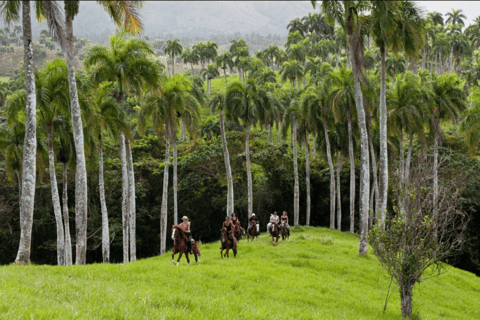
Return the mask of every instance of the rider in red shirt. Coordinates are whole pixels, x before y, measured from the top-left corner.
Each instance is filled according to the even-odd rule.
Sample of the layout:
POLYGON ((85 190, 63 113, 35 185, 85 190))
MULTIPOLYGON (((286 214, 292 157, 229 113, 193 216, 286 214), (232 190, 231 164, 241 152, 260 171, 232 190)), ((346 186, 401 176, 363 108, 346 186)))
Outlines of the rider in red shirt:
POLYGON ((191 234, 190 224, 189 220, 187 216, 183 216, 182 218, 183 222, 179 224, 179 228, 180 226, 185 232, 188 239, 187 243, 188 251, 189 252, 191 253, 192 243, 193 240, 191 234))

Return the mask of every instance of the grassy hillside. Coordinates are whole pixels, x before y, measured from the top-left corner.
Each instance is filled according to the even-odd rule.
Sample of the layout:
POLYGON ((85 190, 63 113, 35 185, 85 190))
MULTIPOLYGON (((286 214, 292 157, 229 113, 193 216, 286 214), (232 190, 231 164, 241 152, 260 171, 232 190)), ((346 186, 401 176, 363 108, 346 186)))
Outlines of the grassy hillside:
MULTIPOLYGON (((47 266, 0 266, 0 319, 70 319, 77 316, 82 319, 401 319, 398 290, 393 286, 386 313, 381 313, 390 279, 372 254, 362 257, 357 255, 358 237, 353 235, 323 228, 310 228, 302 227, 300 231, 292 233, 291 239, 273 247, 264 234, 258 242, 248 243, 244 240, 240 241, 238 257, 221 260, 219 253, 219 242, 201 246, 202 255, 198 263, 193 262, 188 268, 184 257, 178 267, 172 265, 170 254, 126 264, 100 264, 84 266, 61 267, 47 266)), ((480 279, 473 274, 450 267, 446 274, 416 286, 414 290, 414 311, 422 319, 480 319, 480 279)))

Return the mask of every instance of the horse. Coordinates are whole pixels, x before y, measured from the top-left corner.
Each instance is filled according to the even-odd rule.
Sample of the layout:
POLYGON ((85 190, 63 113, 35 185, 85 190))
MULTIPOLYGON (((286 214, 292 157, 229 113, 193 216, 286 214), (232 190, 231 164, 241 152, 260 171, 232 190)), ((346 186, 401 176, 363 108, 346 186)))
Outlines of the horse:
POLYGON ((237 241, 238 243, 245 233, 245 230, 241 227, 239 222, 236 222, 238 223, 234 225, 233 234, 237 241))
POLYGON ((279 232, 279 230, 277 224, 273 223, 271 227, 272 229, 271 233, 272 239, 272 243, 275 247, 275 243, 278 243, 279 237, 280 237, 279 232), (274 237, 275 238, 276 236, 276 241, 275 241, 274 237))
POLYGON ((234 255, 234 257, 236 257, 237 251, 237 241, 235 237, 233 237, 233 241, 229 239, 227 231, 224 227, 221 230, 221 249, 220 247, 221 253, 220 251, 222 260, 225 256, 229 258, 229 253, 230 247, 233 251, 234 255), (225 255, 222 254, 225 249, 226 251, 225 255))
MULTIPOLYGON (((184 252, 187 260, 187 267, 190 262, 188 255, 188 244, 187 246, 188 239, 183 229, 177 225, 172 225, 172 240, 174 240, 174 246, 172 254, 172 261, 174 265, 178 266, 181 258, 184 252), (176 263, 174 257, 176 253, 180 254, 176 263)), ((194 255, 196 263, 198 261, 198 257, 201 256, 200 252, 195 242, 192 245, 192 251, 194 255)))
POLYGON ((286 221, 282 221, 281 224, 281 233, 280 231, 282 238, 282 240, 286 240, 284 239, 289 238, 289 233, 287 227, 287 223, 286 221))
POLYGON ((257 229, 257 227, 255 224, 251 227, 250 231, 247 232, 247 243, 251 237, 252 238, 252 242, 255 238, 256 237, 258 241, 258 235, 259 233, 257 229))

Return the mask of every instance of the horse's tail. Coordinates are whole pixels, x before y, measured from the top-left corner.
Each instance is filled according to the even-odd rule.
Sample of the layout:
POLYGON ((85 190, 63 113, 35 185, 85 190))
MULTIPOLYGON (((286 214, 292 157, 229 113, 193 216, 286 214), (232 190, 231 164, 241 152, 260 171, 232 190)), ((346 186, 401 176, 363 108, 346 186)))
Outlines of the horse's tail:
POLYGON ((195 254, 200 257, 201 255, 201 254, 196 244, 193 244, 192 249, 195 254))

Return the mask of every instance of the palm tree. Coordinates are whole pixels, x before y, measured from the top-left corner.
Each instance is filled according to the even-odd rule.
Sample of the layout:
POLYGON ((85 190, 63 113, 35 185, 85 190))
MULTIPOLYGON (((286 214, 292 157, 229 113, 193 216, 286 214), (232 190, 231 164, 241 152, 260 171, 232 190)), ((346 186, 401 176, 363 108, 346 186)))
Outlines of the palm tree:
POLYGON ((431 105, 431 129, 434 135, 434 174, 433 189, 434 217, 437 213, 438 191, 438 146, 442 140, 440 125, 441 120, 453 119, 454 120, 459 118, 460 113, 466 109, 466 97, 463 89, 464 83, 454 74, 450 73, 446 73, 437 77, 434 76, 433 79, 430 83, 433 103, 431 105))
POLYGON ((188 48, 187 48, 183 51, 182 56, 182 58, 184 63, 189 63, 191 64, 191 68, 192 74, 194 73, 193 64, 198 65, 200 59, 197 52, 192 49, 188 48))
MULTIPOLYGON (((360 198, 360 231, 359 254, 367 254, 367 244, 366 240, 368 229, 368 218, 370 182, 369 179, 370 174, 368 136, 366 121, 365 110, 363 104, 363 96, 360 84, 361 68, 361 58, 363 55, 362 43, 360 38, 361 34, 362 24, 359 15, 365 10, 369 9, 369 3, 361 1, 322 1, 322 9, 325 16, 330 25, 334 25, 337 21, 346 32, 350 45, 349 49, 352 59, 352 69, 354 77, 355 98, 358 123, 360 131, 360 157, 361 163, 360 186, 361 193, 360 198)), ((315 4, 316 0, 311 2, 315 4)))
POLYGON ((305 30, 305 26, 300 19, 301 18, 296 18, 289 22, 288 26, 287 24, 287 28, 289 31, 289 33, 292 33, 296 31, 299 31, 302 37, 304 37, 305 30))
POLYGON ((446 21, 447 24, 458 25, 460 25, 462 28, 464 25, 464 19, 468 18, 463 14, 463 10, 459 9, 460 10, 456 10, 452 8, 452 12, 447 13, 446 16, 448 17, 446 21))
POLYGON ((427 15, 427 16, 434 24, 435 25, 439 25, 443 26, 444 24, 444 22, 442 14, 438 12, 429 12, 427 15))
POLYGON ((253 193, 252 178, 250 166, 250 151, 249 147, 250 131, 251 125, 256 123, 257 120, 264 121, 266 113, 264 107, 265 105, 262 100, 265 96, 265 92, 256 85, 254 79, 248 79, 245 85, 239 81, 232 82, 228 87, 226 95, 227 109, 227 117, 231 120, 237 122, 241 120, 246 128, 246 136, 245 148, 247 176, 247 181, 248 197, 247 201, 248 207, 248 218, 250 218, 253 212, 253 193))
MULTIPOLYGON (((90 71, 94 83, 98 85, 104 81, 113 81, 117 83, 118 91, 116 95, 117 102, 121 110, 125 112, 124 102, 126 90, 130 89, 139 92, 141 87, 145 85, 153 88, 159 75, 158 67, 152 60, 148 59, 148 54, 154 54, 149 44, 142 39, 128 37, 123 32, 110 37, 110 45, 108 48, 102 45, 97 45, 91 48, 85 58, 84 63, 85 67, 90 71)), ((124 135, 120 133, 120 157, 122 165, 122 207, 124 242, 124 262, 129 262, 129 232, 130 234, 130 261, 135 261, 136 257, 135 235, 135 229, 133 228, 135 221, 135 208, 134 177, 133 166, 128 165, 131 151, 129 139, 126 139, 124 135), (132 228, 129 228, 129 222, 132 228)))
POLYGON ((215 112, 215 108, 219 108, 220 127, 220 131, 222 139, 222 144, 224 156, 224 160, 227 178, 228 189, 227 198, 227 216, 231 216, 234 211, 234 199, 233 180, 230 162, 230 158, 227 143, 225 131, 224 115, 224 111, 226 108, 226 96, 223 94, 216 94, 210 101, 210 106, 212 113, 215 112))
POLYGON ((249 57, 249 49, 244 39, 239 39, 238 41, 236 40, 232 40, 231 43, 229 51, 231 52, 233 56, 234 64, 238 69, 239 73, 239 80, 242 81, 242 67, 240 62, 240 58, 245 58, 249 57))
POLYGON ((145 102, 141 112, 139 121, 140 127, 145 128, 146 118, 151 118, 156 133, 160 136, 163 130, 165 134, 166 145, 163 188, 160 223, 161 231, 160 254, 164 254, 166 250, 167 216, 168 184, 169 150, 171 141, 173 149, 173 157, 174 175, 173 179, 174 187, 174 221, 178 215, 176 201, 177 196, 176 175, 176 163, 177 159, 176 138, 176 129, 178 125, 179 117, 187 117, 187 128, 191 129, 191 133, 198 128, 199 114, 199 109, 198 100, 191 94, 192 84, 190 80, 183 75, 176 75, 170 78, 163 79, 158 89, 150 91, 145 98, 145 102))
POLYGON ((228 68, 232 69, 233 67, 233 57, 231 53, 231 52, 228 51, 216 57, 216 65, 220 66, 220 67, 224 72, 225 84, 226 88, 227 86, 226 69, 228 68))
POLYGON ((167 40, 164 52, 170 56, 172 60, 172 75, 176 74, 175 73, 174 70, 175 60, 175 56, 178 56, 182 54, 182 52, 183 48, 181 44, 180 39, 177 38, 173 40, 167 40))
POLYGON ((211 92, 212 88, 211 87, 211 79, 213 79, 219 76, 218 66, 215 64, 210 64, 212 65, 208 65, 207 68, 202 69, 201 72, 202 76, 207 80, 207 95, 208 97, 211 92))

